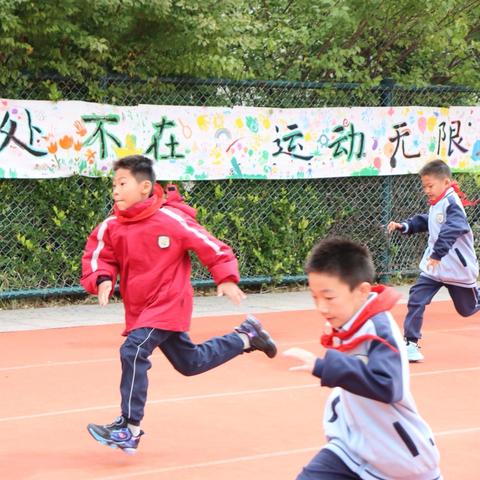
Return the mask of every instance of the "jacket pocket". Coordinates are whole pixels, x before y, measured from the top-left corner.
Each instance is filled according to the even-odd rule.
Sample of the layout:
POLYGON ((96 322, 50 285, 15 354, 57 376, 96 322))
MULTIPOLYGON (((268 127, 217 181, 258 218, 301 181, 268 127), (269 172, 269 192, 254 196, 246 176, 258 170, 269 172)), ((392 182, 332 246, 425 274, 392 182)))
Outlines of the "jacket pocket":
POLYGON ((456 248, 454 249, 460 261, 465 268, 467 265, 467 263, 465 259, 461 253, 458 248, 456 248))
POLYGON ((419 452, 415 444, 412 439, 408 433, 400 423, 401 422, 394 422, 393 425, 396 431, 408 449, 412 455, 414 457, 418 456, 419 452))

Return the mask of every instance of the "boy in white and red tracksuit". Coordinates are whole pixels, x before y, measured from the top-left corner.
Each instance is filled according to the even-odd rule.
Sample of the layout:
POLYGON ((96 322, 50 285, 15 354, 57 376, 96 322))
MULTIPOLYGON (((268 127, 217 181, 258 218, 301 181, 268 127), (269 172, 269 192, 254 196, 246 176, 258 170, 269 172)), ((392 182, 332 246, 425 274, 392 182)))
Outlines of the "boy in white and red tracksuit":
POLYGON ((404 333, 409 361, 414 362, 422 361, 424 357, 418 344, 420 338, 425 308, 443 285, 447 288, 458 313, 465 317, 471 316, 480 310, 480 295, 477 283, 479 269, 472 230, 467 219, 464 207, 477 204, 468 200, 452 177, 449 166, 441 160, 434 160, 424 165, 419 173, 424 191, 430 204, 429 214, 420 214, 400 222, 390 222, 388 226, 389 233, 397 230, 406 235, 428 231, 428 244, 419 266, 421 272, 415 284, 410 289, 408 301, 408 310, 404 323, 404 333))
POLYGON ((194 251, 210 272, 218 287, 218 295, 226 295, 237 305, 245 296, 238 286, 239 276, 237 261, 230 247, 214 237, 195 221, 195 210, 184 203, 174 187, 169 185, 167 199, 155 179, 152 161, 140 154, 123 158, 114 163, 113 195, 115 204, 113 214, 96 227, 88 239, 82 260, 82 284, 89 293, 98 295, 100 305, 106 305, 115 285, 116 279, 120 276, 120 292, 125 306, 125 329, 123 333, 127 338, 120 349, 122 372, 120 387, 121 393, 121 414, 113 423, 106 425, 88 424, 88 431, 99 443, 119 448, 128 453, 135 453, 141 436, 140 423, 144 415, 148 384, 147 372, 151 365, 149 358, 155 348, 159 347, 175 368, 184 375, 196 375, 218 366, 246 351, 261 350, 272 358, 276 353, 276 345, 257 319, 250 316, 233 332, 221 337, 215 337, 201 344, 194 344, 188 334, 192 314, 193 290, 190 282, 191 266, 189 251, 194 251))
POLYGON ((331 332, 322 336, 322 344, 328 349, 322 359, 302 348, 291 348, 283 354, 299 360, 303 363, 290 369, 307 372, 320 379, 321 385, 333 389, 324 409, 324 430, 328 442, 298 476, 296 480, 335 480, 339 479, 364 480, 440 480, 439 454, 429 427, 419 414, 410 390, 409 365, 404 341, 396 323, 389 311, 401 296, 392 288, 373 284, 375 274, 371 255, 365 247, 349 240, 333 238, 321 242, 314 247, 306 263, 309 285, 318 312, 331 328, 331 332))

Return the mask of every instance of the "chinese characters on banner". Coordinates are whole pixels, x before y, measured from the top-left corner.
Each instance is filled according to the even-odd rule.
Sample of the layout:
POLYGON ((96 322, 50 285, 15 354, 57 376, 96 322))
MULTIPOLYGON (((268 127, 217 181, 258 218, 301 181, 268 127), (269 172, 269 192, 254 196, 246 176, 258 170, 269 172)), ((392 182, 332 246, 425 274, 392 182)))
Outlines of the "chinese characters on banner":
POLYGON ((74 175, 97 176, 110 174, 112 162, 119 157, 134 154, 145 154, 154 160, 157 176, 161 180, 246 179, 285 179, 404 174, 417 172, 425 162, 437 158, 445 160, 454 170, 473 171, 480 168, 480 107, 462 107, 436 108, 419 106, 287 109, 244 107, 231 108, 139 105, 130 108, 83 102, 16 101, 0 99, 0 178, 50 178, 74 175))

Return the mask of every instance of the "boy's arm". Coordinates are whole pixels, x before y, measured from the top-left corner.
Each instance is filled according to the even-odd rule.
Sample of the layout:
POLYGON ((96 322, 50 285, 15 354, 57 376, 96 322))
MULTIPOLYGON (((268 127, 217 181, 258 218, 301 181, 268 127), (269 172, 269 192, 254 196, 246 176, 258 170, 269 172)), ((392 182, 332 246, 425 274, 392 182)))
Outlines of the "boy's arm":
POLYGON ((90 235, 87 241, 82 258, 82 270, 81 283, 87 292, 96 295, 98 292, 98 285, 104 281, 110 280, 112 283, 112 290, 115 283, 118 272, 118 267, 108 233, 108 224, 106 220, 102 224, 98 225, 90 235))
POLYGON ((201 262, 210 272, 214 281, 218 285, 225 282, 229 282, 238 283, 240 279, 237 260, 231 248, 227 245, 216 238, 203 227, 190 217, 181 217, 180 223, 182 227, 184 247, 189 250, 193 250, 197 255, 201 262))
MULTIPOLYGON (((350 356, 336 350, 329 349, 323 359, 317 358, 312 374, 321 379, 321 386, 340 387, 354 394, 385 403, 393 403, 399 401, 403 396, 402 366, 400 353, 392 350, 387 346, 372 340, 367 363, 359 356, 350 356)), ((387 339, 391 345, 396 346, 392 339, 387 339)))
POLYGON ((438 237, 434 245, 432 254, 429 256, 435 260, 439 260, 448 253, 459 236, 467 233, 470 231, 470 227, 463 211, 457 203, 450 203, 446 210, 446 219, 440 230, 438 237))
POLYGON ((399 223, 404 227, 400 230, 402 234, 412 234, 424 232, 428 231, 428 214, 419 214, 399 223))

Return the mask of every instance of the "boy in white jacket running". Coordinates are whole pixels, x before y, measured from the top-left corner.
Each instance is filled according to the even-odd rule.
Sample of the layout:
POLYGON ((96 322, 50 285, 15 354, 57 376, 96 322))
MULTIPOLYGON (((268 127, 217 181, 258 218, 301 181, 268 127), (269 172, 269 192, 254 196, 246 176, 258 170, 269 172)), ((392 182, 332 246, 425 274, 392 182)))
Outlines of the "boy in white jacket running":
POLYGON ((283 354, 301 360, 301 364, 290 369, 308 372, 321 379, 321 385, 334 388, 325 406, 324 429, 328 442, 298 476, 296 480, 327 480, 348 479, 389 480, 437 480, 442 478, 439 468, 439 454, 429 427, 419 414, 410 390, 409 367, 405 344, 397 325, 389 312, 400 296, 392 287, 372 286, 375 275, 372 259, 367 248, 350 240, 335 238, 322 241, 313 248, 306 263, 309 285, 317 310, 331 327, 331 332, 322 336, 321 343, 328 349, 323 359, 304 349, 292 348, 283 354))
POLYGON ((425 308, 443 285, 447 288, 458 313, 467 318, 480 310, 479 291, 476 283, 479 270, 472 231, 465 213, 464 207, 477 203, 469 201, 453 180, 450 168, 441 160, 434 160, 423 166, 419 173, 424 191, 430 205, 428 214, 419 214, 399 223, 391 221, 388 225, 388 232, 399 231, 403 234, 408 235, 428 231, 428 244, 419 266, 421 272, 415 284, 409 291, 408 310, 404 323, 404 334, 409 362, 423 361, 424 357, 418 344, 420 338, 425 308))

